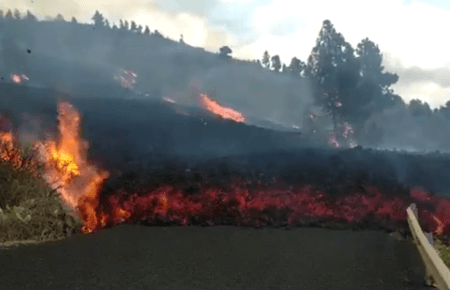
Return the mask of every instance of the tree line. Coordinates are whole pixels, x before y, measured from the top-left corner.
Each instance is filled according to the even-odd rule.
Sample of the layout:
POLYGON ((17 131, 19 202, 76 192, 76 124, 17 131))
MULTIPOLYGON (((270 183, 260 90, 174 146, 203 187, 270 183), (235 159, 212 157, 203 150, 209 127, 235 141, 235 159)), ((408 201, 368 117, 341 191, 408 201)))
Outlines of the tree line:
MULTIPOLYGON (((296 57, 292 58, 289 63, 282 63, 279 55, 271 55, 266 50, 260 60, 239 60, 232 57, 232 49, 228 46, 220 47, 217 56, 217 61, 233 62, 240 64, 250 64, 260 70, 269 71, 274 74, 288 76, 293 79, 308 80, 312 85, 314 104, 321 108, 323 112, 331 117, 334 131, 344 130, 344 124, 352 124, 356 139, 366 138, 368 129, 373 136, 381 134, 376 125, 371 128, 367 129, 367 120, 372 116, 394 107, 408 111, 413 117, 428 118, 438 115, 450 121, 450 100, 445 106, 432 110, 428 104, 418 100, 413 100, 407 105, 402 98, 394 93, 391 87, 400 80, 397 74, 385 71, 382 64, 383 56, 378 46, 368 38, 364 39, 354 48, 347 42, 342 34, 337 31, 331 21, 324 20, 315 44, 307 60, 303 61, 296 57)), ((96 11, 89 26, 96 30, 97 36, 103 34, 114 33, 114 39, 120 39, 115 42, 116 47, 111 53, 111 59, 117 59, 115 49, 122 51, 127 39, 131 37, 145 37, 149 36, 161 38, 189 50, 199 50, 186 44, 181 34, 178 42, 170 40, 161 35, 156 29, 152 33, 149 27, 138 24, 134 21, 120 20, 118 25, 110 23, 100 12, 96 11)), ((16 10, 9 10, 4 14, 0 10, 0 30, 3 24, 22 21, 27 22, 36 22, 37 18, 28 10, 25 15, 16 10)), ((62 15, 58 14, 55 18, 46 17, 47 20, 69 23, 73 25, 81 25, 73 16, 70 21, 66 21, 62 15)), ((187 60, 181 57, 178 61, 182 64, 187 64, 187 60)), ((129 52, 133 52, 133 48, 126 48, 129 52)), ((197 59, 201 66, 203 60, 197 59)), ((201 53, 206 54, 204 50, 200 49, 201 53)), ((3 42, 4 47, 8 45, 3 42)))

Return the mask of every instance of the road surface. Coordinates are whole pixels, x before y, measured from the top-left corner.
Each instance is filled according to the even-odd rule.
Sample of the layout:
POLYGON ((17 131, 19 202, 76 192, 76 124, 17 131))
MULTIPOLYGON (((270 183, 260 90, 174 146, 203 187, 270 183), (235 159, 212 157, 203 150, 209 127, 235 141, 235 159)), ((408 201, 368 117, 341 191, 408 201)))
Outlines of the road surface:
POLYGON ((125 225, 105 230, 96 233, 39 245, 24 246, 0 251, 0 289, 60 290, 131 289, 171 289, 175 290, 206 289, 254 290, 271 289, 326 289, 343 290, 382 289, 386 290, 413 289, 423 289, 424 270, 417 251, 411 241, 399 241, 381 231, 369 231, 331 230, 315 228, 275 229, 252 229, 227 226, 213 227, 150 227, 125 225))

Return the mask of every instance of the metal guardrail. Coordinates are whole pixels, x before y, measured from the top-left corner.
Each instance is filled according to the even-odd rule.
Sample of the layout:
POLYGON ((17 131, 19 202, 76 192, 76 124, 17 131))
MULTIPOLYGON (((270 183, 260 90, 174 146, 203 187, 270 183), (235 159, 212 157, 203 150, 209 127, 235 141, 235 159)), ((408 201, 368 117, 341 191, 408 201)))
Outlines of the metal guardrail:
POLYGON ((433 240, 432 236, 427 238, 422 230, 418 221, 418 214, 416 204, 411 204, 411 206, 407 208, 408 222, 411 232, 425 267, 426 271, 426 279, 429 284, 436 284, 436 287, 440 290, 450 290, 450 271, 439 256, 435 249, 432 246, 433 240))

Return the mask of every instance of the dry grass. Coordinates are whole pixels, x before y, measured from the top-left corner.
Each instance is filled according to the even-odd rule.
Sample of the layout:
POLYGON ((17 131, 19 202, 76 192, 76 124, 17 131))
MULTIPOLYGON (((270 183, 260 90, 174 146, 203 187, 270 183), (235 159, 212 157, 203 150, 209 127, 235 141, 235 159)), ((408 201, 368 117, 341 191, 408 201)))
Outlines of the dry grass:
POLYGON ((0 144, 0 242, 3 246, 8 245, 13 245, 25 241, 43 242, 51 240, 62 239, 79 232, 81 224, 70 215, 69 211, 61 202, 55 190, 51 189, 44 181, 42 168, 33 156, 32 149, 20 150, 18 144, 14 144, 14 146, 7 146, 3 143, 0 144))

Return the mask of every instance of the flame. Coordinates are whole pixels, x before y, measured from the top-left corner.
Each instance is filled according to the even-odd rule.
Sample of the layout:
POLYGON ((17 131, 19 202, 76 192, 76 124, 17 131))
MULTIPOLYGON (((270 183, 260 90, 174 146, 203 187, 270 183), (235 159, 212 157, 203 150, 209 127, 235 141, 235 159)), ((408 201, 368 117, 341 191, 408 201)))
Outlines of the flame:
POLYGON ((19 75, 13 74, 12 77, 13 82, 17 83, 21 83, 21 77, 19 75))
POLYGON ((0 132, 0 159, 5 162, 8 162, 12 164, 16 167, 17 167, 21 164, 20 154, 13 154, 18 152, 17 148, 14 145, 14 140, 13 136, 11 132, 0 132))
POLYGON ((27 81, 30 79, 24 74, 19 75, 17 74, 12 74, 11 77, 13 82, 19 84, 23 82, 21 81, 27 81))
POLYGON ((58 107, 58 118, 59 122, 58 126, 59 136, 58 141, 47 141, 40 144, 40 154, 41 162, 45 165, 46 173, 45 177, 49 183, 53 188, 57 189, 63 203, 71 209, 73 215, 83 220, 84 223, 83 232, 90 232, 93 225, 98 223, 97 218, 96 209, 98 201, 98 193, 101 185, 108 176, 107 172, 99 170, 87 162, 86 155, 88 147, 87 142, 83 141, 79 134, 80 116, 73 106, 68 103, 60 103, 58 107))
POLYGON ((217 102, 212 99, 206 94, 200 94, 200 100, 207 110, 225 119, 229 119, 233 120, 237 122, 243 122, 246 120, 245 119, 241 113, 231 108, 221 106, 217 102))

